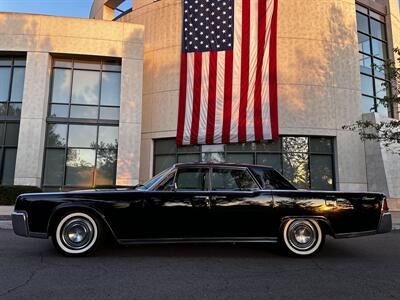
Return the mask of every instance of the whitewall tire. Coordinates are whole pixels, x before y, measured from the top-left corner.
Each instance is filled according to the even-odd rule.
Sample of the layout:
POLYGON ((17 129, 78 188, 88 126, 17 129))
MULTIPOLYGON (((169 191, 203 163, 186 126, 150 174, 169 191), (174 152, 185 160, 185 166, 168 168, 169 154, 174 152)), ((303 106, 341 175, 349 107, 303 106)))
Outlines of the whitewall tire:
POLYGON ((55 229, 52 235, 53 244, 58 251, 67 256, 81 256, 88 255, 94 252, 100 243, 103 236, 101 222, 95 216, 80 212, 71 212, 59 218, 54 227, 55 229))
POLYGON ((284 223, 282 227, 281 238, 281 243, 289 253, 299 256, 308 256, 314 254, 321 249, 324 243, 325 239, 325 235, 320 225, 316 220, 310 219, 290 219, 284 223))

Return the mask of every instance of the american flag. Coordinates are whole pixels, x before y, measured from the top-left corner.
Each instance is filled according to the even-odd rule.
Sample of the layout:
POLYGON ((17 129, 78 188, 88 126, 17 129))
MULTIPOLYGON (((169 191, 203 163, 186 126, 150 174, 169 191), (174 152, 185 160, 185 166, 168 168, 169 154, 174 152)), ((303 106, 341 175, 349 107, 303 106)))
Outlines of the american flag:
POLYGON ((184 0, 183 28, 181 66, 180 91, 177 133, 177 145, 240 143, 276 139, 278 134, 277 84, 276 63, 277 0, 184 0))

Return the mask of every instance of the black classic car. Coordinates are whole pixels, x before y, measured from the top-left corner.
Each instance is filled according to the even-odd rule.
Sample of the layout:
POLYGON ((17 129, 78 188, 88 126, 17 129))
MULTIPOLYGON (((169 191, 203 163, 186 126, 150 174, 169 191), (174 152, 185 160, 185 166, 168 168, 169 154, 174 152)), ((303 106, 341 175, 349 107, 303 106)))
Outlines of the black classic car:
POLYGON ((69 256, 87 255, 93 253, 107 233, 121 244, 203 242, 279 242, 289 253, 302 256, 314 254, 323 246, 326 234, 338 238, 344 238, 391 232, 392 223, 385 196, 380 193, 309 191, 297 189, 279 173, 270 167, 251 165, 208 163, 192 163, 188 164, 177 164, 154 177, 143 185, 128 189, 79 191, 58 193, 23 194, 18 197, 12 217, 13 227, 16 235, 41 238, 52 238, 55 248, 63 254, 69 256))

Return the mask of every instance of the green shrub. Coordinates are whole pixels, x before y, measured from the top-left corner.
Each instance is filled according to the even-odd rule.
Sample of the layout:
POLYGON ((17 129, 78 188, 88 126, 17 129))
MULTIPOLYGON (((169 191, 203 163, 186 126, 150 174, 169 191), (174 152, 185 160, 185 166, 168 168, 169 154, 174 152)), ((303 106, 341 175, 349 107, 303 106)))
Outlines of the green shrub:
POLYGON ((26 193, 38 193, 43 191, 39 188, 34 186, 1 186, 0 184, 0 205, 14 205, 17 197, 21 194, 26 193))

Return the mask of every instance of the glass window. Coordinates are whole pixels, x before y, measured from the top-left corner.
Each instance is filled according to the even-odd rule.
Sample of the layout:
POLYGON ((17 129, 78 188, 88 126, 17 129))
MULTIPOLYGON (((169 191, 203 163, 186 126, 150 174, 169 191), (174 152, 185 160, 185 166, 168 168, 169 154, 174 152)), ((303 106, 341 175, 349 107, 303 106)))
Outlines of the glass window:
POLYGON ((304 153, 283 153, 283 175, 287 178, 298 188, 305 189, 309 188, 310 184, 309 180, 310 176, 309 163, 309 158, 308 154, 304 153))
POLYGON ((105 120, 119 120, 120 114, 120 110, 118 106, 118 108, 108 107, 101 107, 100 110, 100 119, 105 120))
POLYGON ((93 186, 93 180, 96 154, 96 150, 84 149, 69 149, 68 152, 66 166, 66 185, 77 186, 93 186))
POLYGON ((67 125, 65 124, 49 124, 47 128, 47 146, 50 147, 64 147, 66 146, 67 132, 67 125))
POLYGON ((259 153, 261 154, 257 154, 257 164, 262 165, 269 166, 273 168, 279 172, 282 172, 282 163, 281 154, 269 153, 259 153))
POLYGON ((117 149, 118 145, 118 134, 119 132, 118 127, 102 126, 99 127, 98 147, 102 149, 117 149))
POLYGON ((21 116, 22 104, 23 103, 9 103, 8 106, 8 111, 7 115, 11 117, 15 117, 19 118, 21 116))
POLYGON ((376 97, 382 99, 387 96, 387 92, 386 83, 384 80, 375 79, 375 85, 376 93, 376 97))
POLYGON ((382 40, 386 40, 386 33, 385 24, 376 20, 372 19, 371 20, 371 35, 375 37, 382 40))
POLYGON ((2 56, 0 59, 0 115, 2 119, 0 126, 0 184, 7 185, 12 185, 14 181, 15 163, 17 151, 19 131, 19 121, 21 116, 21 112, 23 99, 25 68, 26 61, 25 57, 16 57, 2 56))
POLYGON ((6 148, 4 151, 3 167, 1 183, 4 185, 13 185, 14 183, 14 179, 15 165, 16 161, 17 149, 15 148, 6 148))
POLYGON ((74 70, 74 74, 72 91, 72 98, 71 102, 78 104, 86 104, 97 105, 99 102, 99 76, 100 76, 99 72, 94 71, 78 70, 74 70))
POLYGON ((19 124, 17 123, 7 123, 6 126, 5 145, 10 146, 17 146, 18 144, 19 128, 19 124))
POLYGON ((328 153, 328 154, 332 153, 332 147, 333 147, 331 138, 317 138, 313 137, 311 138, 310 139, 310 151, 313 153, 328 153))
POLYGON ((374 112, 375 110, 375 98, 370 97, 366 96, 362 96, 362 104, 363 112, 366 113, 374 112))
POLYGON ((386 43, 384 43, 375 39, 372 39, 372 46, 373 54, 374 56, 384 60, 387 59, 387 48, 386 43))
POLYGON ((329 190, 333 189, 333 179, 332 160, 331 156, 323 155, 313 155, 310 162, 312 171, 311 176, 311 180, 312 186, 316 189, 325 190, 329 190))
POLYGON ((358 30, 368 34, 369 33, 368 16, 365 15, 361 13, 357 12, 357 18, 358 30))
POLYGON ((44 165, 44 172, 43 185, 50 187, 61 187, 65 186, 70 187, 83 187, 106 186, 114 185, 116 180, 116 172, 118 141, 118 126, 85 125, 54 123, 49 123, 47 127, 46 155, 44 165))
POLYGON ((184 190, 191 191, 203 191, 208 190, 208 180, 209 168, 182 168, 178 170, 175 181, 177 190, 186 191, 184 190))
POLYGON ((360 53, 360 70, 363 74, 364 73, 372 75, 372 57, 369 56, 364 54, 360 53))
POLYGON ((386 40, 386 31, 385 16, 377 13, 364 6, 358 4, 356 5, 357 13, 357 22, 360 59, 361 85, 363 100, 362 106, 363 108, 363 112, 377 112, 387 117, 388 113, 386 108, 379 104, 379 98, 386 96, 386 92, 380 85, 382 81, 379 79, 386 79, 387 75, 380 67, 384 65, 384 61, 388 56, 388 50, 386 40))
POLYGON ((72 74, 71 70, 59 69, 54 69, 53 74, 53 79, 52 94, 51 101, 54 103, 68 103, 70 98, 71 82, 72 78, 72 74))
POLYGON ((49 116, 51 117, 66 118, 68 117, 68 109, 69 109, 68 105, 53 105, 55 104, 51 105, 49 116))
POLYGON ((178 163, 198 162, 199 162, 200 158, 200 155, 198 154, 182 154, 178 156, 178 163))
POLYGON ((156 157, 155 155, 154 168, 154 173, 157 174, 166 169, 169 168, 177 162, 177 160, 176 155, 157 155, 156 157))
POLYGON ((362 74, 361 75, 361 88, 362 94, 373 96, 374 96, 374 90, 373 77, 362 74))
POLYGON ((25 68, 14 68, 13 75, 12 83, 11 96, 10 101, 15 102, 22 102, 23 96, 24 85, 25 73, 25 68))
POLYGON ((53 186, 62 186, 63 184, 64 173, 65 159, 65 149, 47 149, 46 153, 43 184, 53 186))
POLYGON ((6 68, 0 67, 0 100, 1 102, 8 101, 9 94, 10 76, 11 72, 11 68, 6 68))
POLYGON ((239 163, 249 164, 253 164, 254 162, 254 155, 251 153, 227 153, 226 156, 226 160, 229 161, 233 161, 239 163))
POLYGON ((176 154, 177 150, 177 146, 175 140, 171 139, 159 139, 161 140, 157 140, 157 142, 155 145, 155 154, 176 154))
POLYGON ((101 99, 101 104, 104 105, 115 106, 119 106, 120 102, 120 93, 121 77, 120 73, 103 72, 102 75, 101 99))
POLYGON ((96 186, 108 186, 112 185, 115 181, 117 161, 117 154, 116 150, 104 149, 99 149, 97 153, 96 174, 96 186))
POLYGON ((68 146, 71 147, 95 148, 96 142, 97 130, 97 126, 85 125, 70 125, 69 127, 69 131, 68 146))
POLYGON ((371 54, 370 37, 366 35, 361 33, 358 33, 358 39, 359 47, 359 51, 367 54, 371 54))
POLYGON ((257 185, 247 170, 243 169, 214 168, 213 167, 211 180, 212 182, 212 190, 217 191, 229 190, 232 191, 246 191, 258 189, 257 185))
POLYGON ((86 106, 78 105, 80 106, 75 105, 71 105, 71 107, 70 118, 74 118, 91 119, 97 119, 98 115, 98 107, 96 106, 86 106))

